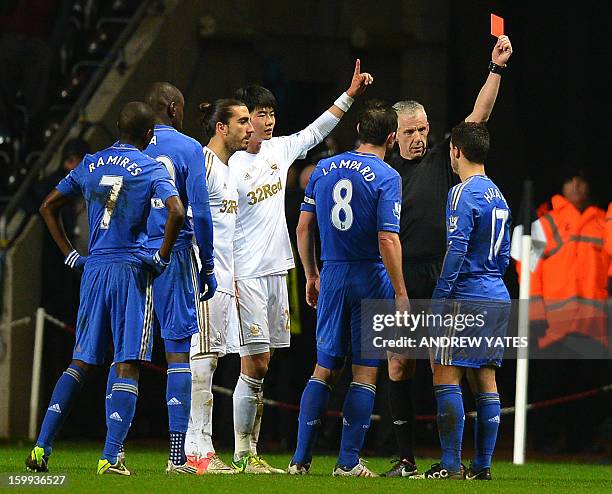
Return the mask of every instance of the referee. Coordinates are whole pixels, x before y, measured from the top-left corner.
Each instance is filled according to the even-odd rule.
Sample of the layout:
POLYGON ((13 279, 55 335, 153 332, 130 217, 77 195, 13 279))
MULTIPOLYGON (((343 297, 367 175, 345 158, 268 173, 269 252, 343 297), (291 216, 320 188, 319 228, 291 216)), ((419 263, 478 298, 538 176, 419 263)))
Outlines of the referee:
MULTIPOLYGON (((458 177, 452 173, 448 138, 428 150, 429 125, 425 108, 417 101, 400 101, 393 106, 398 115, 397 140, 400 154, 390 160, 390 164, 398 171, 402 179, 402 208, 400 222, 400 239, 402 244, 404 277, 409 299, 430 299, 439 277, 446 248, 445 210, 448 193, 451 187, 459 182, 458 177)), ((399 460, 383 476, 394 477, 398 476, 409 477, 418 473, 413 451, 415 412, 413 400, 413 379, 415 374, 416 360, 388 352, 389 392, 389 403, 393 426, 399 449, 399 460)), ((500 36, 493 47, 488 76, 476 99, 472 113, 464 120, 472 122, 487 122, 496 100, 501 80, 501 76, 512 53, 512 47, 508 36, 500 36)))

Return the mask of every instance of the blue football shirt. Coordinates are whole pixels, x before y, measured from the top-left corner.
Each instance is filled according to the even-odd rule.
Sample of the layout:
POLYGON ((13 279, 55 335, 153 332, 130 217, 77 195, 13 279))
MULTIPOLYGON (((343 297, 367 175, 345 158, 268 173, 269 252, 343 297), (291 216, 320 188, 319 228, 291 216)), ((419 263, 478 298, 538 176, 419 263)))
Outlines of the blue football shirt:
POLYGON ((112 146, 92 155, 87 154, 79 165, 66 176, 56 187, 61 194, 68 196, 82 194, 87 204, 89 227, 89 257, 95 257, 110 254, 129 259, 132 254, 142 252, 147 237, 146 226, 151 206, 151 200, 154 195, 164 202, 170 197, 179 195, 164 166, 143 153, 134 146, 117 142, 112 146))
POLYGON ((449 190, 446 210, 447 226, 447 251, 441 275, 432 298, 458 298, 463 297, 493 299, 508 299, 507 290, 503 284, 502 277, 509 263, 511 215, 507 202, 497 186, 486 175, 475 175, 449 190))
MULTIPOLYGON (((175 184, 182 202, 186 210, 190 209, 193 219, 187 216, 174 247, 175 250, 184 248, 192 244, 195 229, 196 240, 200 248, 200 254, 205 267, 213 262, 212 231, 212 221, 205 175, 206 171, 205 162, 202 146, 194 139, 178 131, 171 126, 156 124, 154 130, 154 135, 149 145, 144 152, 164 165, 175 184)), ((150 249, 158 249, 163 242, 165 225, 168 215, 163 202, 157 197, 152 200, 152 208, 147 227, 149 238, 145 246, 150 249)))
POLYGON ((399 223, 401 207, 401 178, 395 170, 375 155, 349 151, 320 161, 313 172, 307 185, 301 210, 316 213, 321 241, 321 259, 325 261, 348 262, 369 260, 380 261, 377 231, 399 232, 399 223))

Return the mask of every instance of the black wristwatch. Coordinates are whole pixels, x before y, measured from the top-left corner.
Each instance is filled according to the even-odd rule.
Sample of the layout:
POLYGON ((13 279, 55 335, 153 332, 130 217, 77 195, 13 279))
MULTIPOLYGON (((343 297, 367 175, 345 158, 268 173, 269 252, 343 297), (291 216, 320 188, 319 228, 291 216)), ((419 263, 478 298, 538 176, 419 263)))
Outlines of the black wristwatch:
POLYGON ((490 61, 489 66, 489 71, 492 73, 499 74, 501 75, 506 68, 506 65, 500 66, 502 65, 498 65, 492 61, 490 61))

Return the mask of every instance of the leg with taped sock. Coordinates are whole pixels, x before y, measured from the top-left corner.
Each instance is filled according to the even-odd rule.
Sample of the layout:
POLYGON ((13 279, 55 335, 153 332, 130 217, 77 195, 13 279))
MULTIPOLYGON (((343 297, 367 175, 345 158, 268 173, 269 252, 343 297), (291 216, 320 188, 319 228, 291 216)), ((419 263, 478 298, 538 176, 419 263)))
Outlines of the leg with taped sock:
POLYGON ((263 379, 257 379, 241 373, 238 379, 233 396, 233 407, 235 438, 235 444, 234 459, 237 460, 246 454, 250 454, 251 443, 251 439, 257 411, 257 395, 262 391, 263 383, 263 379))
POLYGON ((204 457, 210 452, 214 453, 214 449, 212 441, 212 424, 213 402, 212 383, 218 360, 216 355, 212 355, 204 358, 191 359, 192 385, 191 408, 185 448, 187 455, 192 455, 204 457))

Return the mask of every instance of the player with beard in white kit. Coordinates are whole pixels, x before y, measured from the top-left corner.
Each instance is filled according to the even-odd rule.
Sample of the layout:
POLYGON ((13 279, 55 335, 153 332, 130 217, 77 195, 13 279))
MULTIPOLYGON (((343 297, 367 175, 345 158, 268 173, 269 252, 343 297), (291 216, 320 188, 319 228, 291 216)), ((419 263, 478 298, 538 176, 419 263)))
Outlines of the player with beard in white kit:
POLYGON ((201 119, 206 145, 203 149, 205 158, 206 176, 214 234, 215 275, 218 282, 217 290, 211 299, 201 304, 201 330, 192 336, 190 354, 192 377, 192 403, 185 449, 190 464, 197 465, 197 474, 235 474, 236 470, 228 466, 216 455, 212 442, 212 415, 213 405, 212 382, 218 359, 227 353, 227 337, 231 327, 238 327, 234 283, 233 242, 237 209, 238 193, 236 182, 229 170, 228 162, 233 153, 246 148, 253 130, 248 109, 242 102, 234 99, 222 99, 200 105, 201 119))

